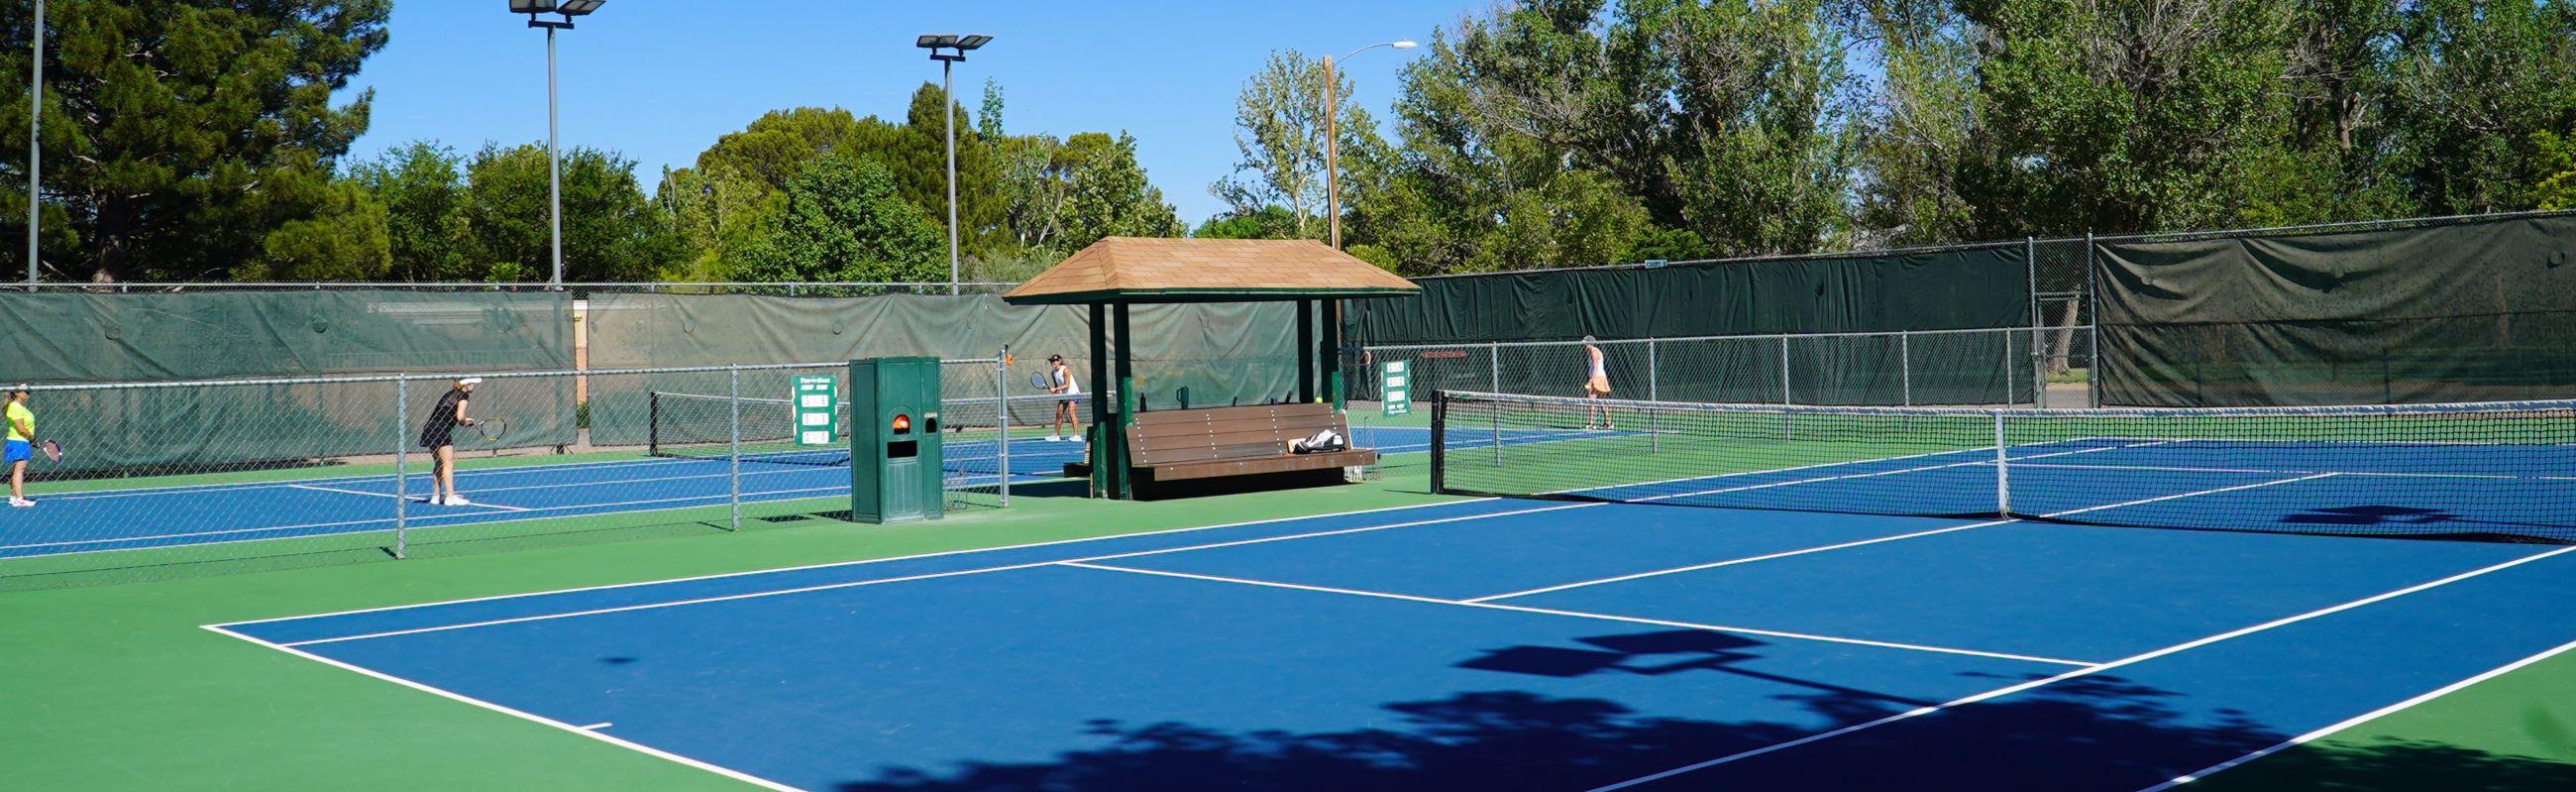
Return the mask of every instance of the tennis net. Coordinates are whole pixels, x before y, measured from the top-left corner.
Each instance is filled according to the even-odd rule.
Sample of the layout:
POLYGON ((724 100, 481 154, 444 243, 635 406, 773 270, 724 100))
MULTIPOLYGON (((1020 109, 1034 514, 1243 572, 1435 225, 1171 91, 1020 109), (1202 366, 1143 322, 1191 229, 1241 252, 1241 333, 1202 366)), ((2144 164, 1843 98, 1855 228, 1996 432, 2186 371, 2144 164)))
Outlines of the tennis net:
POLYGON ((2576 543, 2576 401, 2310 408, 2044 410, 1703 404, 1442 392, 1433 409, 1433 485, 1444 493, 1950 518, 2003 518, 2142 527, 2576 543))
POLYGON ((727 459, 735 452, 733 414, 737 402, 740 409, 740 452, 744 460, 779 464, 848 465, 851 451, 846 441, 850 405, 847 400, 839 401, 830 444, 818 446, 798 444, 792 400, 667 392, 649 394, 648 453, 660 457, 727 459))

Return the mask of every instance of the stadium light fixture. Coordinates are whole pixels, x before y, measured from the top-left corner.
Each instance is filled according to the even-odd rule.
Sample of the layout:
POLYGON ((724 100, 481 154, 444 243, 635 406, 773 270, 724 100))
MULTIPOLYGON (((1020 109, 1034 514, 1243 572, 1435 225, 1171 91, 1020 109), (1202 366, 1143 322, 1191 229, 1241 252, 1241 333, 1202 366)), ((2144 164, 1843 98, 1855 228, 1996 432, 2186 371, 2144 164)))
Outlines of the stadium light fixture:
POLYGON ((965 52, 982 47, 994 38, 988 35, 923 34, 916 38, 916 47, 930 50, 929 58, 942 63, 943 81, 942 85, 946 108, 948 219, 951 295, 959 294, 960 266, 957 219, 955 138, 954 134, 956 101, 953 92, 952 68, 955 62, 966 60, 965 52))

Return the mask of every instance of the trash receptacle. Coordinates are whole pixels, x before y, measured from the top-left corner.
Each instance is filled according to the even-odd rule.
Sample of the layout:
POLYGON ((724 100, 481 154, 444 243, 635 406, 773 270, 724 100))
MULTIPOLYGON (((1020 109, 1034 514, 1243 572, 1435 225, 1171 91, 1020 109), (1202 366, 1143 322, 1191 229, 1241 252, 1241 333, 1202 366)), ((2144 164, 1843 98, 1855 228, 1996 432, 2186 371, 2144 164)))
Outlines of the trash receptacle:
POLYGON ((883 524, 935 520, 944 516, 943 472, 941 437, 939 363, 934 357, 856 359, 850 363, 849 377, 852 454, 852 518, 859 522, 883 524))

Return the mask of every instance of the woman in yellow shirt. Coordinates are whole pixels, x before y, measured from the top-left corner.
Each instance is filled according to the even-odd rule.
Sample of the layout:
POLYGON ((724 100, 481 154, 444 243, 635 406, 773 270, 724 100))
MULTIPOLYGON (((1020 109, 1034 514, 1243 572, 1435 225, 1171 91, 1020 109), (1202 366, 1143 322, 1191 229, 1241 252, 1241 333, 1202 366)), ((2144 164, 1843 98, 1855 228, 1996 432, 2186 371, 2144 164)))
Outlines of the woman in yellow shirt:
POLYGON ((0 452, 0 461, 5 461, 10 467, 10 494, 9 505, 13 507, 33 507, 35 502, 25 497, 24 482, 25 469, 33 454, 33 445, 37 438, 32 411, 24 405, 29 396, 29 390, 23 385, 11 389, 8 393, 5 410, 7 429, 5 452, 0 452))

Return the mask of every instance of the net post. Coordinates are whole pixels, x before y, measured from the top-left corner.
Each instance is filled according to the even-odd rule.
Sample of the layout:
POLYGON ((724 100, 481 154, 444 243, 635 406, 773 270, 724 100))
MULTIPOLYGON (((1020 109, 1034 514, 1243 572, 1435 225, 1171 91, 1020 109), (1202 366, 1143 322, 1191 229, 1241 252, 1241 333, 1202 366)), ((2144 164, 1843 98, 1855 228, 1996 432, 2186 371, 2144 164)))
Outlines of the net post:
POLYGON ((397 374, 395 388, 395 477, 394 491, 395 523, 395 537, 394 558, 401 559, 407 558, 407 454, 409 445, 405 430, 408 419, 407 395, 408 391, 408 374, 397 374))
POLYGON ((2099 342, 2099 276, 2095 258, 2093 233, 2088 230, 2084 239, 2085 261, 2087 280, 2086 290, 2076 310, 2083 311, 2088 329, 2088 352, 2087 397, 2088 407, 2099 409, 2102 405, 2101 398, 2105 369, 2102 349, 2099 342))
POLYGON ((1010 356, 1008 344, 1003 344, 995 360, 997 411, 997 448, 998 502, 1001 507, 1007 508, 1009 504, 1012 469, 1010 462, 1009 405, 1010 400, 1007 368, 1010 356))
POLYGON ((1992 413, 1996 460, 1997 512, 1999 518, 2010 518, 2012 513, 2010 504, 2008 470, 2008 446, 2006 440, 2006 420, 2004 411, 1999 410, 1992 413))
POLYGON ((647 418, 648 456, 659 456, 663 447, 659 438, 659 431, 661 424, 661 393, 657 391, 648 391, 648 414, 647 418))
POLYGON ((1445 470, 1446 452, 1445 431, 1447 423, 1447 402, 1446 391, 1434 390, 1431 414, 1430 469, 1431 491, 1436 494, 1445 494, 1445 470))
POLYGON ((729 412, 729 486, 729 530, 737 531, 741 530, 741 421, 740 369, 738 364, 728 366, 729 394, 728 402, 729 412))

